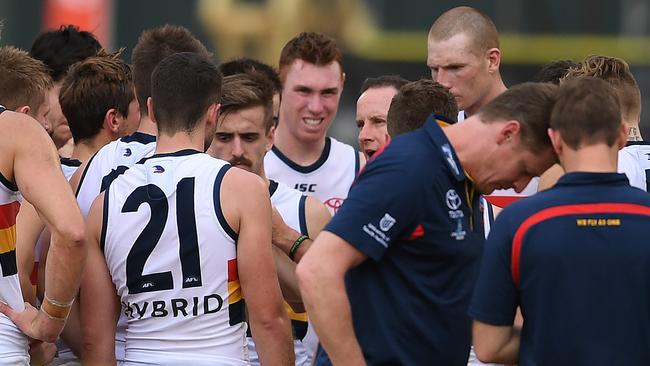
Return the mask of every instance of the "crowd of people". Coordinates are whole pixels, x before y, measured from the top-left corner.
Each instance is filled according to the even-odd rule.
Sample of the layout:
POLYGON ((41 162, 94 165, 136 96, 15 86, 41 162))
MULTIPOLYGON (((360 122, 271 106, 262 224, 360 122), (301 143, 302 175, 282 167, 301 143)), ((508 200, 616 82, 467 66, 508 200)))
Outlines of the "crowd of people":
POLYGON ((0 47, 0 125, 5 132, 0 142, 0 365, 29 365, 478 365, 484 362, 527 365, 644 365, 650 358, 650 245, 643 240, 650 220, 650 146, 640 134, 641 93, 626 61, 605 55, 588 55, 581 61, 559 60, 544 66, 533 80, 507 88, 500 75, 501 53, 496 25, 477 9, 462 6, 445 11, 432 24, 426 41, 431 79, 409 81, 397 75, 367 75, 356 104, 359 149, 328 136, 346 80, 342 52, 333 38, 317 32, 301 32, 284 45, 277 67, 244 57, 217 64, 211 52, 183 26, 166 25, 142 31, 129 62, 103 48, 92 33, 70 25, 38 35, 29 53, 11 46, 0 47))

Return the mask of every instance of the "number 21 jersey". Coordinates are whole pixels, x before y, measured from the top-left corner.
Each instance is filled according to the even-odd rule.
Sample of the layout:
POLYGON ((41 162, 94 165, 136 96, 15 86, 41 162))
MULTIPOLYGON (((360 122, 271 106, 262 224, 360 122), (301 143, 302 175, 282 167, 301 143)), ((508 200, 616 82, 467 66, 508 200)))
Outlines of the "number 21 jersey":
POLYGON ((209 364, 238 365, 248 361, 245 336, 244 309, 237 273, 236 250, 236 234, 225 220, 220 204, 220 182, 231 165, 194 150, 182 150, 174 153, 160 154, 144 159, 116 179, 106 191, 101 243, 110 273, 122 303, 122 308, 128 320, 125 364, 142 362, 170 364, 183 363, 196 365, 209 364))

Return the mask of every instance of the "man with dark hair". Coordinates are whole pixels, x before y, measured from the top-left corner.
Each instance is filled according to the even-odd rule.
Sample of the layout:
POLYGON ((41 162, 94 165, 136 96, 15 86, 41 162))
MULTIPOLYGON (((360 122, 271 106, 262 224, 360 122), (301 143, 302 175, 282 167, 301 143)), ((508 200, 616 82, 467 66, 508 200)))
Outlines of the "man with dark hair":
POLYGON ((367 160, 378 150, 390 140, 387 129, 387 114, 393 97, 403 85, 407 84, 409 81, 396 75, 385 75, 374 78, 367 78, 363 83, 361 89, 361 93, 357 101, 356 116, 356 123, 359 130, 358 140, 360 148, 367 160))
POLYGON ((61 156, 69 157, 72 150, 72 137, 65 118, 61 110, 58 99, 62 81, 70 66, 86 58, 96 54, 102 47, 94 35, 86 31, 80 31, 78 27, 73 25, 63 25, 58 30, 48 31, 40 34, 33 43, 29 54, 36 59, 41 60, 48 68, 51 76, 54 81, 54 86, 49 93, 49 100, 50 110, 48 118, 52 130, 51 136, 61 156))
POLYGON ((115 364, 114 349, 115 325, 122 302, 128 319, 125 360, 136 363, 212 365, 247 363, 245 312, 263 364, 289 365, 294 361, 290 327, 273 263, 271 239, 271 209, 266 187, 260 177, 202 153, 211 143, 216 128, 222 84, 221 74, 208 57, 195 53, 185 52, 171 55, 157 65, 151 77, 151 97, 148 101, 149 115, 159 128, 155 155, 142 160, 117 179, 93 204, 88 218, 90 247, 88 265, 98 269, 85 274, 81 290, 82 327, 86 343, 82 361, 89 364, 115 364), (145 268, 147 263, 155 263, 154 270, 145 268), (96 313, 98 306, 107 309, 101 314, 96 313), (145 203, 150 209, 140 209, 145 203))
POLYGON ((530 81, 537 82, 550 82, 554 84, 559 85, 561 79, 565 77, 570 68, 576 67, 579 64, 571 60, 557 60, 544 65, 530 81))
POLYGON ((639 238, 647 236, 647 229, 650 224, 650 198, 646 193, 630 187, 625 176, 616 173, 618 150, 625 144, 626 131, 620 120, 621 113, 616 93, 605 81, 591 78, 562 82, 551 117, 549 135, 561 164, 567 172, 555 187, 507 207, 496 221, 486 245, 479 278, 470 307, 470 316, 474 318, 474 344, 477 355, 484 361, 511 363, 522 365, 644 365, 650 357, 650 322, 647 315, 650 304, 650 294, 647 283, 649 277, 650 246, 639 238), (512 326, 516 307, 521 306, 524 321, 522 330, 512 326))
POLYGON ((0 250, 0 299, 0 310, 5 316, 0 316, 0 358, 4 364, 28 365, 30 358, 26 351, 28 347, 28 337, 53 343, 63 328, 75 297, 86 257, 83 219, 60 169, 58 156, 55 149, 43 128, 32 118, 24 114, 10 112, 0 105, 0 129, 14 132, 0 136, 0 236, 2 243, 0 250), (20 204, 20 194, 27 201, 31 202, 44 220, 52 235, 52 244, 50 256, 50 264, 47 268, 44 300, 39 310, 24 301, 21 293, 16 262, 16 218, 20 204))
MULTIPOLYGON (((119 59, 119 53, 110 55, 101 52, 72 66, 63 81, 60 94, 61 106, 68 122, 75 143, 71 158, 61 158, 61 167, 68 180, 83 162, 87 162, 100 148, 119 137, 133 132, 139 121, 139 113, 134 94, 130 68, 119 59)), ((18 266, 23 293, 26 301, 36 305, 36 300, 30 280, 35 261, 38 265, 38 281, 37 287, 38 297, 42 299, 42 290, 50 237, 49 232, 43 232, 45 225, 31 204, 24 202, 21 206, 17 221, 17 245, 20 249, 17 254, 18 266)), ((76 307, 62 335, 66 344, 58 343, 57 364, 76 360, 75 354, 80 355, 81 341, 76 307)))
MULTIPOLYGON (((273 144, 274 130, 272 115, 272 86, 265 76, 258 73, 242 73, 225 77, 223 86, 224 94, 222 98, 216 133, 207 153, 214 157, 228 161, 235 166, 256 174, 266 182, 274 211, 273 230, 273 244, 283 252, 274 251, 277 271, 285 300, 290 306, 289 314, 294 330, 294 345, 297 365, 313 365, 313 355, 309 347, 303 343, 308 328, 307 315, 304 311, 295 276, 295 265, 292 261, 298 262, 304 252, 302 249, 308 246, 311 238, 315 238, 331 216, 325 206, 314 197, 308 197, 293 189, 267 178, 264 169, 264 156, 273 144)), ((251 364, 259 365, 254 341, 249 337, 249 351, 251 355, 251 364)))
POLYGON ((431 114, 436 114, 437 119, 446 121, 448 123, 455 123, 458 110, 454 97, 446 88, 434 81, 422 79, 422 80, 409 83, 402 87, 393 100, 388 111, 388 134, 393 138, 403 134, 420 128, 431 114))
POLYGON ((364 160, 363 156, 353 148, 325 135, 336 115, 345 77, 342 64, 342 53, 333 39, 322 34, 305 31, 289 41, 282 50, 279 62, 280 75, 283 85, 279 116, 279 123, 276 130, 274 146, 265 157, 265 168, 269 177, 319 199, 334 213, 346 196, 350 187, 364 160))
MULTIPOLYGON (((467 363, 471 339, 471 321, 466 312, 476 277, 484 239, 479 200, 481 192, 487 194, 498 188, 523 188, 531 178, 545 170, 557 159, 545 134, 557 87, 550 84, 529 83, 514 87, 492 100, 484 110, 463 122, 442 128, 432 119, 414 132, 395 138, 380 155, 372 159, 357 179, 346 201, 298 264, 297 273, 305 305, 322 344, 334 364, 384 364, 418 365, 423 364, 462 365, 467 363), (399 189, 386 191, 387 186, 399 186, 399 189)), ((319 355, 319 365, 329 364, 319 355)))
POLYGON ((236 74, 256 72, 265 76, 269 81, 273 91, 273 117, 274 123, 277 127, 279 116, 280 101, 282 89, 282 84, 278 72, 271 66, 253 59, 244 57, 223 63, 218 67, 224 76, 224 77, 236 74))
POLYGON ((50 110, 50 104, 48 98, 48 93, 52 88, 53 84, 46 67, 43 63, 29 56, 27 52, 8 46, 0 48, 0 84, 0 103, 9 110, 27 114, 35 119, 50 133, 51 127, 47 117, 50 110))
MULTIPOLYGON (((152 154, 155 148, 156 135, 157 131, 155 123, 151 120, 146 107, 147 100, 151 95, 151 74, 156 65, 167 56, 179 52, 196 52, 209 58, 210 54, 202 43, 195 38, 186 28, 172 25, 167 25, 143 31, 132 53, 134 86, 140 109, 140 121, 138 129, 133 135, 123 137, 103 147, 95 154, 93 158, 78 169, 70 180, 72 186, 76 191, 77 200, 82 213, 86 217, 93 201, 102 192, 107 188, 114 179, 143 158, 152 154)), ((121 317, 115 341, 117 360, 124 360, 124 346, 126 317, 121 317)))

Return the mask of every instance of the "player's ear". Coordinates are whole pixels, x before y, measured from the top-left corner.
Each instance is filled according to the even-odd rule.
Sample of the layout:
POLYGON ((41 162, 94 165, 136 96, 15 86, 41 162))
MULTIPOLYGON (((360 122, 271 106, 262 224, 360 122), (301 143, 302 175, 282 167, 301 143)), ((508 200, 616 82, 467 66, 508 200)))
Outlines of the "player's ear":
POLYGON ((110 132, 114 134, 118 134, 120 124, 122 120, 121 116, 117 110, 111 107, 105 114, 103 124, 105 129, 110 132))
POLYGON ((30 114, 29 113, 31 109, 30 106, 26 105, 24 106, 22 106, 16 109, 15 112, 26 114, 30 114))
POLYGON ((157 124, 156 118, 153 109, 153 102, 151 97, 148 97, 147 100, 147 109, 149 117, 151 121, 157 124))
POLYGON ((500 65, 500 50, 497 48, 492 48, 486 51, 486 56, 488 63, 488 72, 491 74, 498 73, 498 72, 500 65))
POLYGON ((561 135, 559 131, 556 131, 551 128, 547 128, 547 133, 551 141, 554 150, 557 155, 560 155, 562 151, 562 142, 561 135))
POLYGON ((521 126, 519 122, 515 120, 509 120, 504 123, 500 124, 495 124, 499 129, 497 137, 497 144, 500 145, 504 143, 508 143, 513 141, 515 136, 520 133, 521 126))
POLYGON ((267 137, 266 150, 267 152, 271 150, 271 149, 274 144, 275 132, 275 126, 271 126, 268 132, 267 133, 267 137))

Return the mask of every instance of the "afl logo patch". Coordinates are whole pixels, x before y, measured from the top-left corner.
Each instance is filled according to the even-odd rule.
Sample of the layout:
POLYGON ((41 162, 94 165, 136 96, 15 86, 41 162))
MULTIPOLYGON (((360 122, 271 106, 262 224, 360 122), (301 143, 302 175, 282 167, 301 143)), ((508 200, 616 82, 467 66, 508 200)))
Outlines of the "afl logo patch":
POLYGON ((165 172, 165 169, 163 167, 159 165, 155 165, 154 167, 153 165, 153 173, 161 173, 165 172))
POLYGON ((461 199, 457 193, 454 189, 451 189, 447 191, 446 196, 446 203, 449 208, 453 210, 454 210, 458 209, 461 205, 461 199))

